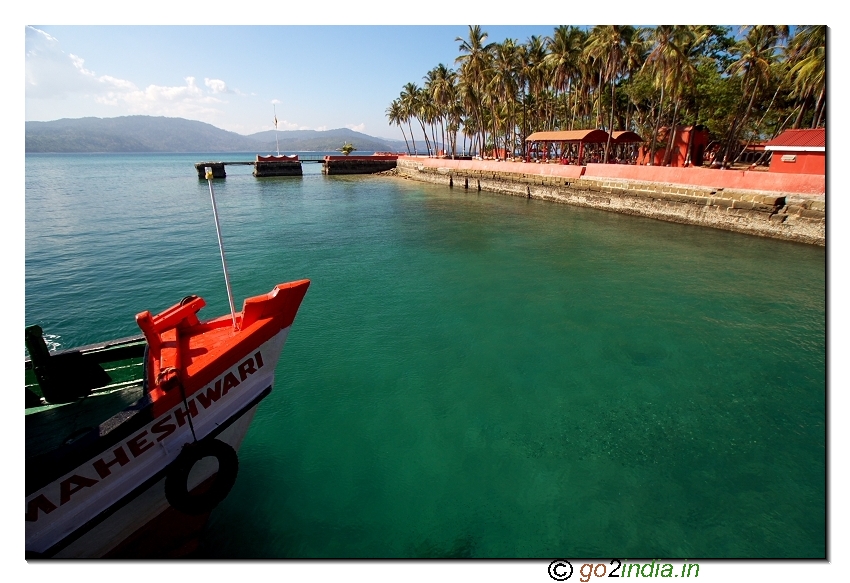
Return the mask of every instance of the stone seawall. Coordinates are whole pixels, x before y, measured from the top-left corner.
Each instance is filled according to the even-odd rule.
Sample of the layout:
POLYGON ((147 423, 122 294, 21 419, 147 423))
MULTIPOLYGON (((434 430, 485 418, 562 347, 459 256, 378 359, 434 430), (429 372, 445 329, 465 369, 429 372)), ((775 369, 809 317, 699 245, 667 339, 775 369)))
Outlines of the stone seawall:
POLYGON ((425 161, 400 157, 397 164, 398 176, 458 189, 479 190, 569 204, 680 223, 704 226, 761 236, 825 246, 825 196, 805 196, 792 193, 736 190, 718 188, 634 181, 594 176, 559 176, 440 166, 438 159, 425 161))

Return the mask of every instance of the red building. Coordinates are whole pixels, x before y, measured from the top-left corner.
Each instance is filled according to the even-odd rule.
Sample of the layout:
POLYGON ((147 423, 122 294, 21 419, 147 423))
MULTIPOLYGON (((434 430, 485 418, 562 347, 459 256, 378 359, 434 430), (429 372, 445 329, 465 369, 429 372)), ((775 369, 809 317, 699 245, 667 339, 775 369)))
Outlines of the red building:
MULTIPOLYGON (((688 151, 690 147, 690 166, 702 166, 706 147, 709 143, 709 132, 702 126, 696 126, 677 126, 673 142, 673 151, 669 165, 673 167, 684 167, 688 158, 688 151)), ((640 148, 637 163, 641 165, 648 165, 650 161, 651 145, 645 145, 640 148)), ((661 166, 665 158, 666 147, 657 147, 655 153, 652 165, 661 166)), ((658 131, 657 143, 665 144, 669 143, 669 128, 663 127, 658 131)))
POLYGON ((815 129, 800 129, 788 130, 765 144, 765 150, 773 152, 769 172, 804 174, 825 174, 825 128, 817 128, 815 129))

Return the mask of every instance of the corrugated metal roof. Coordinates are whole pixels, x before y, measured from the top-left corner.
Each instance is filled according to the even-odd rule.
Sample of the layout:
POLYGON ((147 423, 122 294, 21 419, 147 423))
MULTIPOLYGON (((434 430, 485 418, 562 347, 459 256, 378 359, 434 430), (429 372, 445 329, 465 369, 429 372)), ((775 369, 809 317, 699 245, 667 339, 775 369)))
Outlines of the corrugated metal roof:
POLYGON ((809 148, 816 147, 825 148, 826 144, 825 139, 825 128, 818 128, 814 129, 797 129, 787 130, 772 140, 768 141, 764 146, 769 150, 771 146, 784 147, 800 147, 809 148))
POLYGON ((537 132, 533 133, 526 138, 526 142, 573 142, 602 143, 608 141, 608 135, 606 131, 595 129, 587 130, 559 131, 551 131, 537 132))

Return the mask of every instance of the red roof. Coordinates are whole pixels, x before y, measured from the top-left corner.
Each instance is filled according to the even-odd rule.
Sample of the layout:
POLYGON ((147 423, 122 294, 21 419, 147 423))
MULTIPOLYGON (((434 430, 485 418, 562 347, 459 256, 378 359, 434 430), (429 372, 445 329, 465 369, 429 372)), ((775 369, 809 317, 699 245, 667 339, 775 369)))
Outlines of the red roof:
POLYGON ((768 141, 765 145, 768 148, 772 146, 789 147, 804 147, 809 148, 816 147, 825 148, 826 144, 825 137, 825 128, 818 128, 814 129, 797 129, 787 130, 772 140, 768 141))
POLYGON ((634 143, 645 142, 638 134, 630 131, 613 131, 612 134, 612 138, 614 142, 619 144, 624 143, 634 143))
POLYGON ((526 142, 571 142, 602 143, 607 142, 608 138, 607 132, 596 129, 591 129, 587 130, 559 131, 545 131, 533 133, 526 138, 526 142))

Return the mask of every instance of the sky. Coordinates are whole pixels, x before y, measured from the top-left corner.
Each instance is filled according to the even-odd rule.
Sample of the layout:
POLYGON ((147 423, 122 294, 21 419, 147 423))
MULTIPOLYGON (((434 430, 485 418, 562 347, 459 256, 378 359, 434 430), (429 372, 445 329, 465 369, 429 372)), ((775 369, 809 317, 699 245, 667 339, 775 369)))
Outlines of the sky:
MULTIPOLYGON (((402 139, 401 131, 388 126, 384 111, 408 81, 420 84, 427 71, 440 63, 453 67, 458 51, 457 36, 466 36, 469 24, 481 24, 492 41, 550 34, 555 25, 721 23, 823 23, 830 26, 830 149, 850 127, 836 97, 844 93, 843 66, 849 29, 843 11, 832 2, 776 0, 769 5, 726 0, 674 4, 608 0, 584 2, 444 0, 410 3, 365 0, 243 4, 218 0, 149 0, 137 3, 44 0, 37 2, 14 2, 4 8, 0 38, 5 54, 2 82, 5 116, 1 117, 5 169, 0 230, 13 252, 4 253, 3 271, 18 274, 17 285, 8 284, 4 297, 10 305, 24 306, 24 125, 20 121, 90 116, 105 117, 138 114, 186 117, 244 134, 272 129, 275 109, 281 129, 329 129, 347 127, 378 137, 402 139)), ((848 443, 847 424, 839 423, 848 410, 846 390, 850 368, 840 356, 850 349, 850 309, 842 299, 850 292, 844 258, 849 251, 846 223, 850 206, 830 163, 828 170, 829 225, 828 232, 828 353, 830 388, 830 562, 716 562, 706 564, 700 580, 759 581, 840 580, 847 564, 840 551, 847 548, 849 505, 838 493, 849 473, 838 451, 848 443)), ((241 576, 245 567, 258 567, 275 580, 322 581, 435 581, 547 581, 544 562, 360 563, 282 563, 216 565, 217 573, 241 576)), ((27 570, 19 543, 6 546, 10 567, 30 580, 81 579, 87 574, 66 564, 27 570)), ((3 334, 3 365, 16 371, 24 314, 14 309, 7 334, 3 334)), ((132 581, 149 580, 159 565, 115 566, 113 574, 132 581)), ((20 518, 5 504, 3 524, 18 525, 20 518)), ((13 442, 21 420, 7 407, 13 442)), ((189 564, 169 565, 170 572, 192 577, 189 564)), ((10 481, 3 491, 11 501, 19 492, 10 481)), ((8 527, 8 534, 19 541, 19 527, 8 527)))
MULTIPOLYGON (((279 130, 348 128, 377 137, 403 140, 401 129, 389 125, 385 111, 409 81, 421 86, 427 72, 440 63, 455 69, 459 48, 458 37, 468 38, 468 24, 393 24, 369 17, 398 12, 399 3, 361 1, 354 6, 389 6, 373 12, 359 7, 348 19, 344 15, 348 3, 325 2, 299 5, 292 13, 276 7, 271 18, 281 24, 229 24, 197 25, 165 20, 173 11, 163 11, 163 24, 113 24, 89 24, 90 20, 72 24, 58 24, 52 9, 25 24, 25 121, 45 121, 66 118, 142 115, 181 117, 204 122, 245 135, 273 129, 276 115, 279 130), (302 18, 302 22, 329 22, 333 24, 288 24, 302 18)), ((511 38, 523 43, 533 35, 550 36, 557 24, 593 25, 607 22, 587 11, 549 9, 553 4, 535 4, 542 9, 520 10, 519 20, 530 17, 550 24, 481 24, 491 43, 511 38), (558 13, 570 18, 560 21, 558 13)), ((239 9, 237 4, 201 3, 227 20, 247 13, 257 19, 257 11, 239 9)), ((486 13, 497 22, 507 16, 494 1, 490 10, 472 12, 479 17, 486 13)), ((440 1, 420 5, 435 13, 430 7, 452 6, 445 14, 459 13, 458 6, 440 1)), ((148 2, 133 7, 132 14, 150 14, 148 2)), ((80 12, 71 12, 70 20, 80 20, 80 12)), ((631 24, 652 24, 642 17, 631 24)))
MULTIPOLYGON (((424 75, 440 62, 454 69, 459 47, 456 37, 468 37, 468 26, 61 26, 36 24, 26 26, 26 121, 40 121, 91 116, 108 117, 136 114, 185 118, 202 121, 243 135, 274 129, 273 118, 276 113, 279 130, 348 128, 374 136, 403 139, 400 129, 389 125, 384 111, 409 81, 421 86, 424 75)), ((553 25, 532 26, 485 26, 490 42, 512 38, 523 42, 533 35, 552 35, 553 25)))

